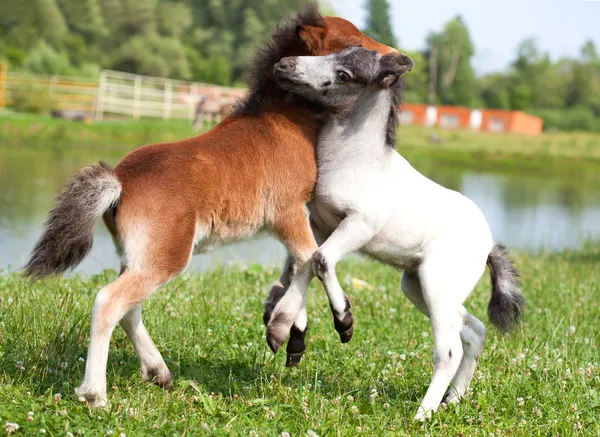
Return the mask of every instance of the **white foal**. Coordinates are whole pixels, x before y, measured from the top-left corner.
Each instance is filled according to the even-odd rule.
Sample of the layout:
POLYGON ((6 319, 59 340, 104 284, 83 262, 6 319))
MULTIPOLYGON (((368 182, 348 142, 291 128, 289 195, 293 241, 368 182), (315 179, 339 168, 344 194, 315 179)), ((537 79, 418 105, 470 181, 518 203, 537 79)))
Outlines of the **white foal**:
POLYGON ((347 253, 357 250, 403 271, 402 290, 418 309, 430 318, 435 342, 433 378, 415 418, 422 420, 436 410, 441 402, 457 402, 466 393, 484 344, 486 333, 484 324, 464 309, 463 304, 489 264, 493 285, 489 311, 491 322, 505 332, 518 322, 524 301, 519 291, 519 277, 503 246, 494 243, 488 224, 476 205, 460 193, 444 188, 419 173, 395 150, 395 136, 402 85, 399 76, 413 68, 412 60, 405 56, 383 56, 362 48, 353 48, 323 57, 285 57, 274 69, 281 87, 319 103, 327 110, 328 120, 321 132, 317 151, 318 177, 315 199, 310 206, 312 222, 319 237, 325 241, 313 257, 313 269, 325 286, 336 317, 336 328, 349 320, 351 330, 352 316, 348 317, 349 304, 336 277, 335 265, 347 253))

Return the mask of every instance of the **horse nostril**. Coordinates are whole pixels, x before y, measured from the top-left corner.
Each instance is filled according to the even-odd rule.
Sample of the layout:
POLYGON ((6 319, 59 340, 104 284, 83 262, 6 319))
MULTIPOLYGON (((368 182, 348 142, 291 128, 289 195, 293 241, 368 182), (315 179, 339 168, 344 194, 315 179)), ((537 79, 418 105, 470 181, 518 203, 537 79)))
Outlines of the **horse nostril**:
POLYGON ((292 59, 282 59, 277 65, 277 70, 283 72, 290 72, 294 70, 296 62, 292 59))

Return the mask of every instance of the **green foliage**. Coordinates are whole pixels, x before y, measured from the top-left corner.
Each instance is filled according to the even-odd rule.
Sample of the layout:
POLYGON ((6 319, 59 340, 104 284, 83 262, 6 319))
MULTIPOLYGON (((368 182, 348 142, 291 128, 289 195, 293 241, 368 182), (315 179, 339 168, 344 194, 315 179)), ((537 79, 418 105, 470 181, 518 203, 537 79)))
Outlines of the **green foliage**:
POLYGON ((72 31, 83 36, 89 41, 94 41, 100 38, 106 33, 106 29, 104 25, 104 18, 101 13, 100 4, 103 0, 59 0, 59 4, 68 23, 69 27, 72 31))
POLYGON ((11 93, 13 103, 12 106, 17 111, 26 113, 47 114, 55 107, 55 102, 49 92, 48 88, 41 87, 38 82, 32 79, 31 79, 23 86, 11 93))
POLYGON ((56 0, 34 0, 32 5, 35 9, 35 24, 40 35, 40 37, 53 44, 59 44, 66 35, 67 33, 67 28, 66 23, 61 11, 58 7, 56 0))
POLYGON ((531 109, 527 112, 541 117, 544 121, 544 130, 550 130, 575 131, 589 131, 600 132, 600 119, 596 116, 592 110, 584 107, 576 107, 565 109, 531 109))
POLYGON ((24 65, 29 72, 40 74, 51 74, 68 75, 70 71, 71 67, 70 61, 68 56, 65 52, 56 50, 43 41, 40 41, 38 45, 32 50, 24 61, 24 65))
POLYGON ((391 22, 390 7, 388 0, 367 0, 366 6, 368 13, 366 33, 374 39, 382 43, 392 47, 398 47, 397 41, 394 35, 391 22))
POLYGON ((178 79, 186 79, 190 77, 190 70, 183 46, 178 40, 152 34, 145 36, 138 35, 132 37, 121 46, 115 55, 115 60, 112 66, 116 69, 124 71, 146 75, 153 75, 165 77, 170 77, 178 79))
POLYGON ((215 84, 220 85, 227 85, 231 83, 232 75, 232 66, 228 59, 223 56, 217 55, 211 55, 207 57, 200 57, 197 53, 190 49, 188 52, 188 58, 191 70, 191 79, 198 82, 215 84))
POLYGON ((414 62, 414 67, 412 71, 403 77, 405 84, 405 88, 404 97, 407 102, 416 103, 426 103, 427 99, 428 73, 426 69, 426 64, 424 54, 417 51, 407 51, 403 50, 403 53, 412 58, 414 62))
POLYGON ((476 77, 470 62, 474 51, 468 30, 459 15, 445 25, 442 32, 430 34, 427 40, 428 47, 426 51, 427 64, 430 75, 430 86, 428 100, 431 104, 438 102, 445 104, 473 106, 477 100, 476 91, 476 77))

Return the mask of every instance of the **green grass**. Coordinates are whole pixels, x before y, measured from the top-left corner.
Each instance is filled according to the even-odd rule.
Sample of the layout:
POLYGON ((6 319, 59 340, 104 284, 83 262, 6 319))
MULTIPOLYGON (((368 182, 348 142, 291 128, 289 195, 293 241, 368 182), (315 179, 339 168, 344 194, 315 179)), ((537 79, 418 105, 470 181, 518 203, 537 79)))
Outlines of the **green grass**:
MULTIPOLYGON (((436 134, 443 140, 440 145, 428 141, 433 129, 413 126, 403 126, 398 133, 398 150, 412 162, 426 160, 473 169, 491 171, 495 170, 521 172, 525 170, 552 176, 560 176, 582 180, 600 180, 600 134, 588 133, 544 133, 538 136, 511 134, 494 134, 461 130, 435 130, 436 134)), ((174 141, 197 135, 189 122, 182 120, 119 120, 96 122, 88 124, 35 115, 16 114, 0 111, 0 147, 27 147, 56 148, 84 147, 91 149, 119 149, 124 153, 146 144, 174 141)))
MULTIPOLYGON (((255 267, 245 270, 220 270, 204 275, 185 275, 155 294, 145 306, 144 317, 148 328, 173 373, 175 389, 169 393, 141 380, 134 350, 119 327, 111 344, 108 370, 109 410, 91 411, 75 399, 72 391, 82 380, 92 302, 97 290, 116 276, 112 271, 88 278, 52 279, 32 285, 13 275, 0 275, 0 434, 7 422, 19 423, 21 435, 34 435, 43 427, 50 436, 85 431, 86 435, 158 435, 252 435, 273 436, 285 431, 294 436, 305 436, 310 429, 320 436, 389 435, 430 436, 591 436, 600 434, 599 300, 600 290, 600 246, 592 245, 581 251, 536 255, 514 255, 524 277, 524 293, 528 301, 523 327, 507 338, 491 330, 472 385, 472 394, 460 404, 441 411, 424 425, 411 420, 429 383, 432 367, 432 339, 428 321, 409 304, 399 289, 400 273, 369 261, 350 260, 341 264, 337 274, 346 282, 353 277, 367 281, 374 289, 345 287, 353 302, 356 319, 354 339, 346 345, 339 345, 323 289, 314 280, 309 291, 310 326, 307 352, 299 368, 284 369, 285 353, 274 355, 266 347, 261 319, 263 298, 278 272, 255 267)), ((467 308, 485 321, 490 284, 486 275, 467 302, 467 308)))

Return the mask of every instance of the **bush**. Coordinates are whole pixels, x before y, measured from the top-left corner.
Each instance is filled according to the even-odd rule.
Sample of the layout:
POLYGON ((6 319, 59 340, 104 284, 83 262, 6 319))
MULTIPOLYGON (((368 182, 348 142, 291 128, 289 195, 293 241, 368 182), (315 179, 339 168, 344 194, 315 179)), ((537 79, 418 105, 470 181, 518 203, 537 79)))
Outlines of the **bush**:
POLYGON ((232 81, 233 71, 232 63, 227 58, 216 55, 208 57, 202 57, 192 50, 188 50, 187 55, 192 73, 192 80, 194 81, 219 85, 230 85, 232 81))
POLYGON ((53 48, 46 43, 42 41, 32 50, 24 61, 24 66, 30 73, 68 75, 71 68, 70 60, 66 53, 54 50, 53 48))
POLYGON ((541 117, 544 122, 544 130, 579 131, 589 131, 600 132, 600 120, 595 117, 593 111, 587 108, 581 107, 564 109, 533 109, 526 112, 541 117))
POLYGON ((11 92, 12 102, 13 109, 19 112, 43 114, 48 114, 55 106, 55 102, 47 88, 40 86, 35 80, 30 80, 23 84, 23 86, 19 89, 11 92))
POLYGON ((14 67, 21 67, 23 64, 26 57, 26 53, 18 48, 12 47, 5 47, 0 49, 0 58, 2 58, 7 62, 9 66, 14 67))

